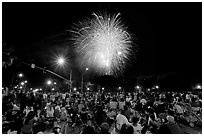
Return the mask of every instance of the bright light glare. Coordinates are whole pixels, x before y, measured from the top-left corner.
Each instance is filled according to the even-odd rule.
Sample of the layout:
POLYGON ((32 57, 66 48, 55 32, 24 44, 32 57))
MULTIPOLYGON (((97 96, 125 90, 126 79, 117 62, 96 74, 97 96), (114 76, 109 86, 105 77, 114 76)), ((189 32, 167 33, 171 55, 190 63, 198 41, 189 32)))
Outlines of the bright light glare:
POLYGON ((74 92, 75 91, 78 89, 74 88, 74 92))
POLYGON ((87 88, 87 90, 90 90, 90 88, 87 88))
POLYGON ((21 85, 24 85, 26 83, 22 82, 21 81, 21 85))
POLYGON ((104 90, 104 87, 101 89, 104 90))
POLYGON ((118 88, 121 89, 121 87, 118 88))
POLYGON ((141 86, 136 86, 137 89, 141 88, 139 87, 141 86))
POLYGON ((48 80, 47 83, 49 85, 53 84, 52 83, 51 80, 48 80))
POLYGON ((62 57, 59 57, 58 60, 57 60, 59 65, 63 65, 65 61, 66 60, 62 57))
POLYGON ((201 89, 202 88, 201 85, 197 85, 197 89, 201 89))
POLYGON ((158 85, 155 86, 157 90, 159 87, 158 85))
POLYGON ((86 71, 90 70, 88 69, 90 68, 86 68, 86 71))
POLYGON ((27 83, 27 80, 24 82, 27 83))

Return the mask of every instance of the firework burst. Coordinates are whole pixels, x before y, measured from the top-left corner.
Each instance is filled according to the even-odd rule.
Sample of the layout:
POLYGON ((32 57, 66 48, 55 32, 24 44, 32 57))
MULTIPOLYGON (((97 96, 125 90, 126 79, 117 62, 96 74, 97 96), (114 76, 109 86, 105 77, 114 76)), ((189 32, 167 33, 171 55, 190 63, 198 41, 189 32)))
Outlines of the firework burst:
POLYGON ((125 25, 121 23, 120 13, 110 16, 112 15, 104 14, 104 15, 93 13, 93 18, 89 19, 89 18, 85 20, 74 25, 73 28, 72 32, 74 44, 76 48, 77 53, 79 54, 81 66, 83 67, 87 67, 93 68, 101 75, 118 75, 123 72, 124 69, 126 65, 125 64, 126 62, 129 58, 131 49, 131 45, 132 43, 130 34, 127 31, 127 27, 123 26, 125 25))

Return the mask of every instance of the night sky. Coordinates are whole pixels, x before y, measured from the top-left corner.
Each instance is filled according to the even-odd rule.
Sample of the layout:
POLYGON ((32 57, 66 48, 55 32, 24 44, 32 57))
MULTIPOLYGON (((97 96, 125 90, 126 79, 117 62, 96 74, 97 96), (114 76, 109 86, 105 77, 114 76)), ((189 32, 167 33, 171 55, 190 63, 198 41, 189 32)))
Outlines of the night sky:
MULTIPOLYGON (((107 11, 109 13, 116 13, 120 12, 123 22, 128 26, 128 30, 134 35, 134 42, 136 45, 136 58, 130 61, 124 74, 127 81, 134 82, 138 76, 163 75, 170 73, 183 75, 189 79, 201 81, 202 75, 202 2, 192 3, 139 3, 135 2, 129 3, 89 3, 91 2, 83 3, 78 2, 76 3, 67 2, 69 3, 8 3, 4 2, 2 10, 2 26, 3 30, 2 35, 3 41, 14 47, 15 55, 22 60, 29 63, 34 63, 43 67, 45 66, 67 78, 69 77, 69 70, 55 70, 51 65, 51 58, 55 52, 63 52, 68 56, 74 57, 70 40, 69 41, 70 35, 66 30, 71 29, 71 25, 87 17, 90 17, 93 12, 107 11)), ((3 83, 8 84, 10 81, 13 74, 20 71, 26 74, 27 79, 36 86, 42 83, 47 76, 40 71, 32 69, 26 66, 19 65, 3 70, 3 83)), ((80 79, 80 73, 75 64, 74 59, 71 66, 74 71, 74 79, 80 79)))

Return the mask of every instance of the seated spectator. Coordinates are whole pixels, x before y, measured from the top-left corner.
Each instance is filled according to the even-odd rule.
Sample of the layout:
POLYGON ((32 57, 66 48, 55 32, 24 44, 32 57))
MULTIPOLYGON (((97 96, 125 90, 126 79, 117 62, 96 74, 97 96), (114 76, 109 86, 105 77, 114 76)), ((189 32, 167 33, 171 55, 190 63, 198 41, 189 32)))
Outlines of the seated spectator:
POLYGON ((116 117, 116 122, 115 131, 118 132, 120 131, 123 124, 127 124, 125 125, 130 124, 127 118, 122 114, 122 110, 119 110, 119 112, 117 116, 116 117))
POLYGON ((105 112, 103 110, 102 106, 99 106, 97 109, 97 110, 95 114, 95 120, 98 126, 99 126, 103 123, 106 122, 106 118, 107 116, 105 112))
POLYGON ((43 132, 36 133, 39 134, 54 134, 53 131, 54 124, 52 123, 47 123, 46 128, 47 129, 43 132))
POLYGON ((162 125, 161 126, 159 129, 159 134, 182 134, 182 132, 180 128, 176 122, 174 121, 174 117, 172 116, 167 116, 166 120, 167 118, 167 123, 166 123, 162 125))
POLYGON ((141 124, 137 123, 139 122, 139 118, 135 117, 133 117, 132 120, 132 124, 134 131, 133 133, 136 134, 141 134, 141 131, 143 127, 142 128, 141 124))
POLYGON ((95 131, 93 127, 89 126, 88 126, 84 128, 82 132, 82 134, 95 134, 95 131))
POLYGON ((132 125, 128 125, 126 129, 126 133, 124 134, 134 134, 134 129, 132 125))

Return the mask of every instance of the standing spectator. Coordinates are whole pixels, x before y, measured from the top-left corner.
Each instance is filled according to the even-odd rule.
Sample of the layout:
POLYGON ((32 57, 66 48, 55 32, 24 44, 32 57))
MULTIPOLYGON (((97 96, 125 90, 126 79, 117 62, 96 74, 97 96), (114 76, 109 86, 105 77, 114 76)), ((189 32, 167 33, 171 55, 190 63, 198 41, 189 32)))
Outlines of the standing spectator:
POLYGON ((143 127, 142 128, 141 124, 137 123, 139 122, 139 118, 135 117, 133 117, 132 120, 132 124, 134 131, 133 133, 136 134, 141 134, 141 131, 143 127))
POLYGON ((49 118, 53 118, 54 116, 54 109, 52 105, 50 104, 52 103, 48 103, 47 106, 46 111, 48 119, 49 118))
POLYGON ((64 134, 65 134, 66 127, 65 129, 65 127, 67 123, 67 118, 68 120, 67 115, 68 117, 67 112, 64 106, 63 108, 62 106, 61 110, 60 119, 61 133, 64 134))

